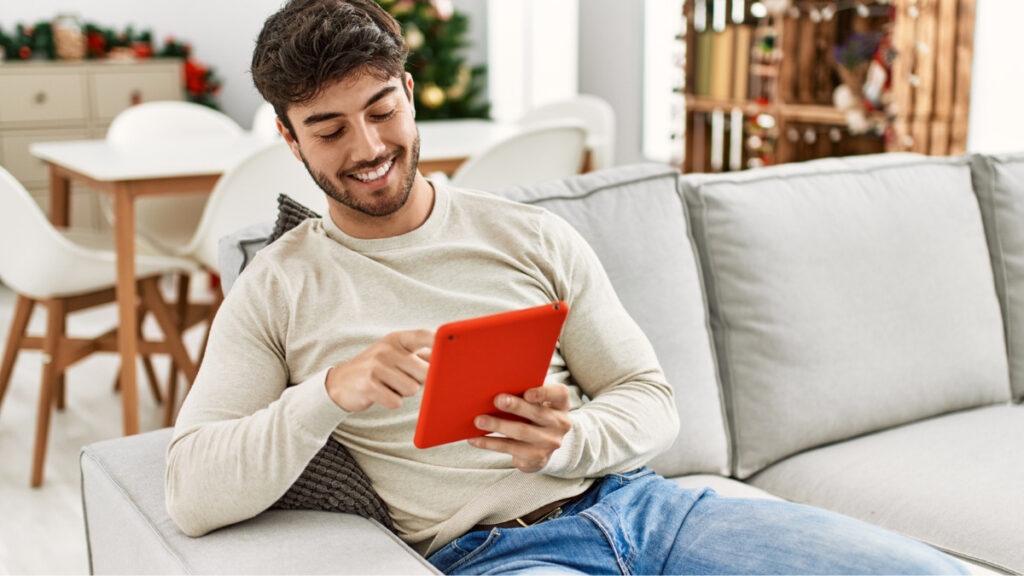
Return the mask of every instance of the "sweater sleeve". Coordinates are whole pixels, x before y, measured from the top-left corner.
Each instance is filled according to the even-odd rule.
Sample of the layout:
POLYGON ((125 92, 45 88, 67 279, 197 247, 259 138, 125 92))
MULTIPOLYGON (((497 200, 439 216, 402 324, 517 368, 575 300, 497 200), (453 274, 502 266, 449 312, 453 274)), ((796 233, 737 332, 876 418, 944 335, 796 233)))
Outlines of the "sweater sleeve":
POLYGON ((211 329, 207 351, 193 387, 181 409, 168 451, 165 490, 169 515, 187 536, 200 536, 215 529, 256 516, 277 501, 286 492, 347 413, 329 398, 325 385, 327 368, 295 386, 285 388, 290 376, 284 355, 292 303, 285 279, 266 260, 256 257, 221 306, 211 329))
POLYGON ((567 302, 570 310, 559 341, 559 350, 566 363, 572 381, 592 400, 570 412, 572 428, 541 473, 564 478, 594 477, 635 469, 671 445, 677 435, 679 424, 671 387, 667 382, 650 342, 621 304, 604 269, 592 248, 568 223, 552 215, 542 230, 542 242, 548 249, 549 272, 559 298, 567 302))

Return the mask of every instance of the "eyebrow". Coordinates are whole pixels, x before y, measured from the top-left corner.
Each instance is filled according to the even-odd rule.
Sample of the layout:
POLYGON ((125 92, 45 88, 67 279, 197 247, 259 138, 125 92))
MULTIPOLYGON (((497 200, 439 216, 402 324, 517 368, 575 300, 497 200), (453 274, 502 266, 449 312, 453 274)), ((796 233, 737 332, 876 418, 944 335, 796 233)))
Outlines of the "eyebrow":
MULTIPOLYGON (((326 112, 324 113, 314 114, 304 119, 302 124, 309 126, 325 121, 339 117, 344 117, 345 114, 334 112, 326 112)), ((396 86, 392 85, 385 87, 369 98, 362 108, 364 110, 388 95, 397 90, 396 86)))

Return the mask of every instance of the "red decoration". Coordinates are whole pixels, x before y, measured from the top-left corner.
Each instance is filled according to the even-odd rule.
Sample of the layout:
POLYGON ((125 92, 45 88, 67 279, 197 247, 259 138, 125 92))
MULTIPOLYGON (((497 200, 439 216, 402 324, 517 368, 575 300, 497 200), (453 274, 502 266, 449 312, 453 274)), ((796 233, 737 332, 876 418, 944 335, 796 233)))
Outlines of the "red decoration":
POLYGON ((87 53, 90 58, 102 58, 106 53, 106 41, 102 33, 98 31, 92 31, 87 34, 87 53))
POLYGON ((209 69, 192 59, 187 59, 184 65, 186 90, 190 93, 195 94, 202 94, 205 90, 205 77, 209 69))
POLYGON ((153 56, 153 49, 152 45, 146 42, 140 42, 136 41, 138 42, 133 42, 131 46, 136 57, 141 58, 149 58, 153 56))

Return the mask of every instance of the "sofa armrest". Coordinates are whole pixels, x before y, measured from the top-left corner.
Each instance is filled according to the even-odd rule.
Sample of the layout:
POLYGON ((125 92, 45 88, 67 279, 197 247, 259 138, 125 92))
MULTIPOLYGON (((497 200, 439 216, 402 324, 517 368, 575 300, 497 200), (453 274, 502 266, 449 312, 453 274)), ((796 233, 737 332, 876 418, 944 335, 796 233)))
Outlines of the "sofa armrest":
POLYGON ((242 573, 257 574, 266 573, 437 574, 432 566, 403 542, 377 523, 354 515, 314 511, 275 510, 266 512, 250 520, 218 530, 200 538, 190 538, 180 531, 167 514, 164 499, 165 452, 173 431, 163 430, 97 443, 84 448, 81 457, 82 493, 91 573, 154 573, 173 574, 202 573, 219 574, 242 573))

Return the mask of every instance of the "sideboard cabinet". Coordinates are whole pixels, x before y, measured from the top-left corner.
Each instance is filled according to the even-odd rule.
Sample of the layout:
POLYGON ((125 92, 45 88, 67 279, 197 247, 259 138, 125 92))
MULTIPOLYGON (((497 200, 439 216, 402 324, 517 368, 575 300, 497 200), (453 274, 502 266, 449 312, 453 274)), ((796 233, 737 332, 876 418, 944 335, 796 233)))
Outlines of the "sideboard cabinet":
MULTIPOLYGON (((29 147, 33 142, 103 138, 110 123, 117 114, 135 104, 148 101, 184 99, 183 78, 183 64, 180 59, 159 59, 138 61, 88 61, 77 63, 43 61, 9 62, 0 63, 0 164, 26 187, 44 210, 48 210, 48 173, 44 162, 30 155, 29 147)), ((99 228, 106 226, 94 191, 76 188, 72 196, 72 221, 73 225, 99 228)))

